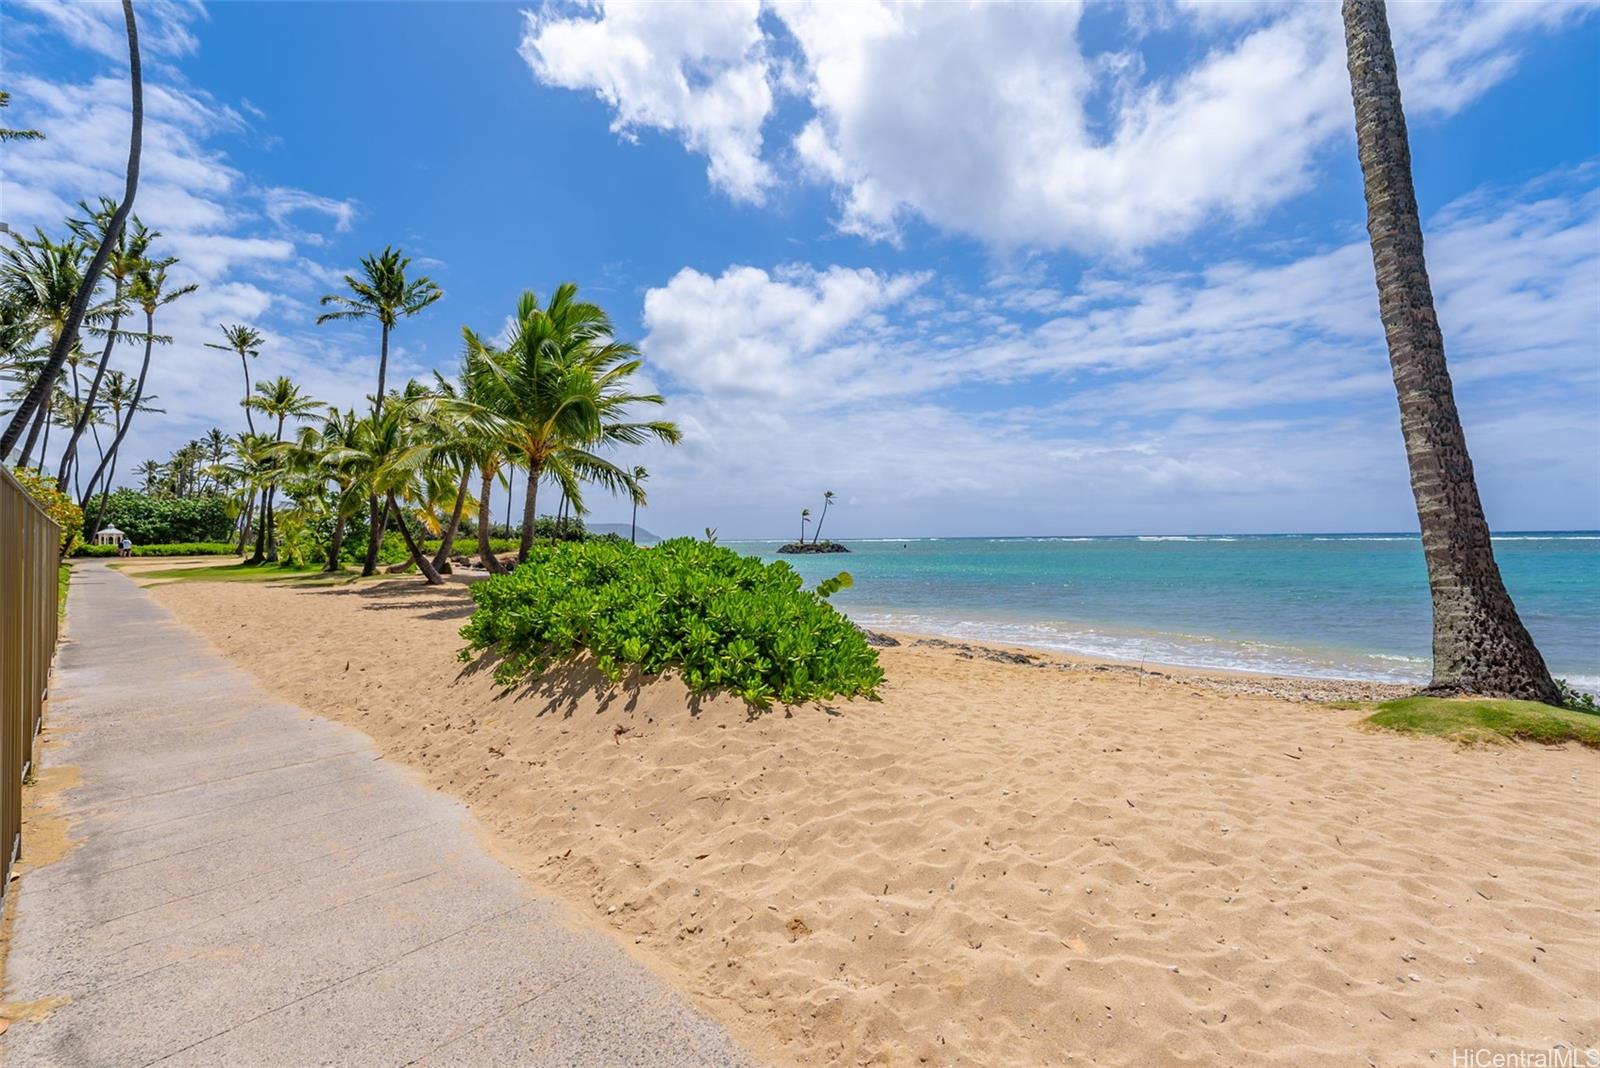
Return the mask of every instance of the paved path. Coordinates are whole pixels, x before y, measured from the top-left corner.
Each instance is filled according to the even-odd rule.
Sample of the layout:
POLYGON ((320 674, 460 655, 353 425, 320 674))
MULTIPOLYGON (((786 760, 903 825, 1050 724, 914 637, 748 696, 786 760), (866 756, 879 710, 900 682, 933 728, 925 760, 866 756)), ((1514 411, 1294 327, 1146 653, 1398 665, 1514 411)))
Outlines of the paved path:
POLYGON ((604 937, 563 927, 556 907, 531 895, 512 872, 485 853, 462 806, 420 786, 403 770, 381 759, 366 735, 275 701, 122 575, 92 563, 77 568, 69 599, 70 639, 60 651, 47 723, 54 739, 44 760, 81 769, 81 784, 62 795, 77 846, 63 861, 26 873, 10 890, 20 894, 6 980, 8 1000, 67 999, 41 1021, 18 1021, 0 1040, 0 1059, 10 1066, 373 1065, 745 1065, 749 1062, 717 1024, 700 1015, 604 937))

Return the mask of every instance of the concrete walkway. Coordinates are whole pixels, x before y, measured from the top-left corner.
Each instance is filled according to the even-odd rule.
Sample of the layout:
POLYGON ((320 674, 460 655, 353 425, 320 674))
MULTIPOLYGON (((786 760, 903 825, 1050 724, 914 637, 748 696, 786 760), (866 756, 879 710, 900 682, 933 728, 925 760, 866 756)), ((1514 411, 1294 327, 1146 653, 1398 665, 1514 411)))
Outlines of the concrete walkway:
POLYGON ((421 787, 358 732, 273 700, 125 577, 97 563, 77 566, 70 593, 70 639, 60 650, 48 719, 47 766, 76 765, 82 781, 59 799, 77 845, 62 861, 26 873, 8 892, 20 894, 7 970, 7 1001, 63 1000, 41 1020, 18 1019, 0 1039, 0 1059, 10 1066, 369 1065, 749 1065, 719 1025, 699 1014, 603 936, 564 927, 557 907, 530 894, 512 872, 484 852, 462 805, 421 787))

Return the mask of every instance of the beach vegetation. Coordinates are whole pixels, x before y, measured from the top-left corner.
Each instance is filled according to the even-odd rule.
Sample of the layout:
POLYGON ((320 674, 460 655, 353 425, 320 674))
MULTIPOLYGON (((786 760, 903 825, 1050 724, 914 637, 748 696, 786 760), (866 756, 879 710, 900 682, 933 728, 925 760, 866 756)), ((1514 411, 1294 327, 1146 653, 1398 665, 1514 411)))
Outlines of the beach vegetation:
POLYGON ((1374 727, 1411 734, 1435 736, 1467 744, 1528 740, 1548 744, 1574 742, 1587 747, 1600 748, 1600 716, 1551 706, 1542 702, 1465 697, 1447 698, 1416 696, 1383 702, 1363 722, 1374 727))
POLYGON ((46 477, 43 471, 19 467, 11 472, 26 493, 37 503, 61 529, 60 551, 63 558, 70 555, 78 540, 83 521, 83 512, 69 495, 57 487, 52 479, 46 477))
POLYGON ((766 563, 705 541, 674 538, 646 551, 618 539, 534 546, 526 565, 473 586, 474 614, 462 630, 464 661, 489 653, 499 658, 493 677, 506 687, 537 679, 552 666, 586 654, 613 684, 631 669, 648 676, 675 670, 692 692, 728 691, 757 708, 844 697, 875 697, 884 674, 864 636, 816 590, 805 590, 800 575, 783 562, 766 563))
MULTIPOLYGON (((231 542, 201 541, 193 542, 144 544, 135 543, 131 551, 133 557, 171 557, 236 555, 235 547, 231 542)), ((73 557, 86 558, 117 557, 119 552, 117 545, 100 545, 82 544, 73 553, 73 557)))

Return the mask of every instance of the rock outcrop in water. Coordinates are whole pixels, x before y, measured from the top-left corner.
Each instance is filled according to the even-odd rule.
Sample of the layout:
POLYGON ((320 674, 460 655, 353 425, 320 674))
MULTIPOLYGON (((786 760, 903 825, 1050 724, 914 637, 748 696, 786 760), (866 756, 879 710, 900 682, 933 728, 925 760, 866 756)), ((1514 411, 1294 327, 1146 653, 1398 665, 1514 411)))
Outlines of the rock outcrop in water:
POLYGON ((823 542, 801 542, 785 544, 776 550, 780 554, 846 553, 851 551, 841 544, 831 541, 823 542))

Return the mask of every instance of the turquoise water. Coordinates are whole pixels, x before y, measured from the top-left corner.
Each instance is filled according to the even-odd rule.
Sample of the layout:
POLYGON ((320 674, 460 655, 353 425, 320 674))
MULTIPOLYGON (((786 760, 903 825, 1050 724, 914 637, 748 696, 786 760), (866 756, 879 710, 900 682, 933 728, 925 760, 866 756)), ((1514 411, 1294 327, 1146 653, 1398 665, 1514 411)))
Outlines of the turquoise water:
MULTIPOLYGON (((1126 660, 1320 677, 1362 678, 1407 683, 1425 680, 1429 674, 1430 608, 1420 541, 1415 535, 1259 535, 1183 537, 894 539, 850 541, 850 555, 777 557, 778 542, 730 543, 738 550, 787 561, 812 582, 843 569, 852 572, 856 586, 835 595, 832 602, 863 625, 1010 643, 1126 660)), ((1600 532, 1497 534, 1494 548, 1508 587, 1554 673, 1586 689, 1600 690, 1600 532)))

